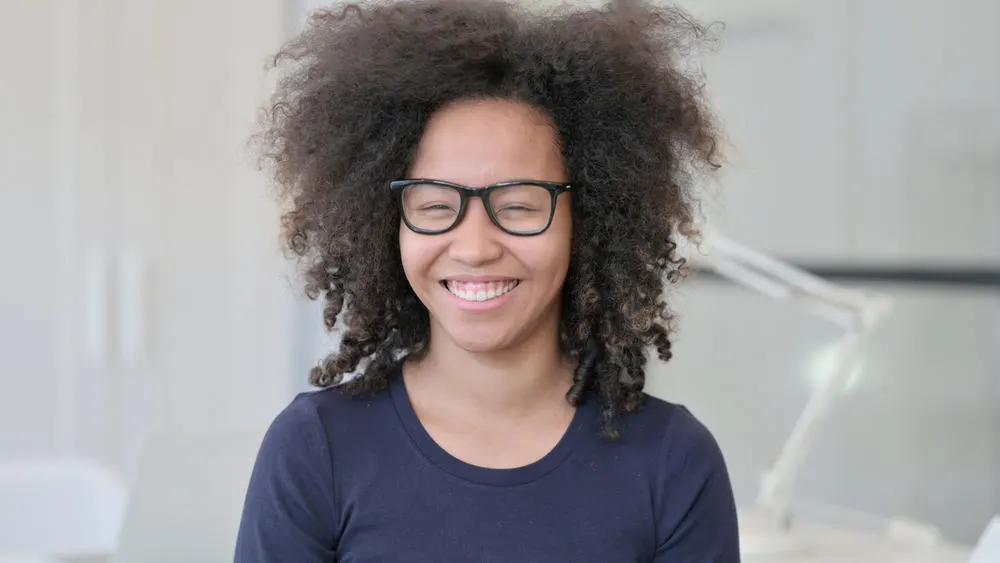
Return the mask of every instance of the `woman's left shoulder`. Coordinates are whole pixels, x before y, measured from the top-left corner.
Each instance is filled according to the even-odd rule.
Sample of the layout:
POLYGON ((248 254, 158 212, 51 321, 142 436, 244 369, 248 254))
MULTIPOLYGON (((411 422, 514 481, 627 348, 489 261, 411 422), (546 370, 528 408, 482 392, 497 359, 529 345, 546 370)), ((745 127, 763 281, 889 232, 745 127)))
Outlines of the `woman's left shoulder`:
POLYGON ((643 406, 629 416, 623 429, 623 437, 630 442, 640 442, 646 452, 656 449, 661 454, 651 457, 659 464, 688 466, 688 469, 699 466, 704 469, 725 469, 725 463, 718 441, 707 425, 686 406, 649 395, 647 395, 643 406))
POLYGON ((635 413, 627 432, 631 430, 643 443, 651 495, 653 499, 657 536, 656 561, 698 562, 740 562, 736 504, 724 456, 715 437, 705 424, 685 406, 649 396, 644 406, 635 413))

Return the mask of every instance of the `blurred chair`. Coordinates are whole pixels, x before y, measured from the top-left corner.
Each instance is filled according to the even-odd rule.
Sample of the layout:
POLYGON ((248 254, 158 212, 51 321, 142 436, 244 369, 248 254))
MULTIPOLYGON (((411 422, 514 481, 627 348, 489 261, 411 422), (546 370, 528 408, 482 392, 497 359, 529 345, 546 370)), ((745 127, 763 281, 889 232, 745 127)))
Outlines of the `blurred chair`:
POLYGON ((154 435, 148 441, 140 461, 114 563, 231 563, 234 555, 235 542, 249 478, 265 429, 260 429, 211 433, 154 435))
POLYGON ((97 462, 81 459, 37 459, 0 462, 0 561, 39 560, 105 561, 115 550, 128 496, 127 487, 116 475, 97 462))

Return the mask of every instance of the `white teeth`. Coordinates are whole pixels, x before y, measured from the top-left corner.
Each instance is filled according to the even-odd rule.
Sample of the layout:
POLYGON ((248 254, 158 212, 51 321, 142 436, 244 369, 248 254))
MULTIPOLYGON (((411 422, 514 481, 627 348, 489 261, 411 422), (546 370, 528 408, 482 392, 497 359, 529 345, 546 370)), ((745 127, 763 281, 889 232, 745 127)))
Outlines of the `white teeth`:
POLYGON ((445 284, 447 289, 454 295, 466 301, 475 302, 480 302, 496 298, 503 295, 511 290, 519 284, 519 280, 506 280, 477 283, 460 282, 451 280, 447 280, 445 284))

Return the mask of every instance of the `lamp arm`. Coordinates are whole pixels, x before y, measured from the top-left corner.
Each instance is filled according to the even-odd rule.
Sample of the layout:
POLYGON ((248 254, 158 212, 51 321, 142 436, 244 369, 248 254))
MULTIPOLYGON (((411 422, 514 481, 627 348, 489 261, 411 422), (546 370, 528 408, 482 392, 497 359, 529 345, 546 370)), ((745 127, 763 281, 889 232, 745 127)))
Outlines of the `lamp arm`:
POLYGON ((839 341, 832 374, 814 390, 770 470, 766 473, 757 500, 760 507, 770 512, 779 527, 786 527, 790 521, 790 506, 797 476, 822 426, 827 420, 835 402, 847 385, 858 362, 863 355, 874 331, 879 322, 891 308, 892 301, 889 297, 838 286, 824 279, 715 234, 712 238, 713 250, 707 258, 712 268, 720 275, 751 290, 777 300, 792 301, 804 306, 810 311, 845 327, 847 331, 839 341))

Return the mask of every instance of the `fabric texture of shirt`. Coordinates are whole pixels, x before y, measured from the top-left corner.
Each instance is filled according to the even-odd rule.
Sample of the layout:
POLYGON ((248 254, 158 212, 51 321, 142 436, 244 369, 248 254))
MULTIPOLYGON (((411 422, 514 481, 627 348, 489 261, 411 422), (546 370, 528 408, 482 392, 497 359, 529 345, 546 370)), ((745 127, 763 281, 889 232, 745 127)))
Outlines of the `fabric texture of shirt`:
POLYGON ((587 399, 577 410, 568 429, 551 452, 532 464, 512 469, 489 469, 465 463, 438 446, 422 426, 410 402, 402 377, 397 374, 386 392, 364 397, 349 397, 334 388, 301 394, 275 418, 263 440, 247 492, 236 548, 235 563, 627 563, 735 563, 740 561, 736 509, 725 462, 713 435, 684 407, 648 396, 642 409, 623 418, 621 439, 609 442, 600 437, 600 410, 596 398, 587 399))

